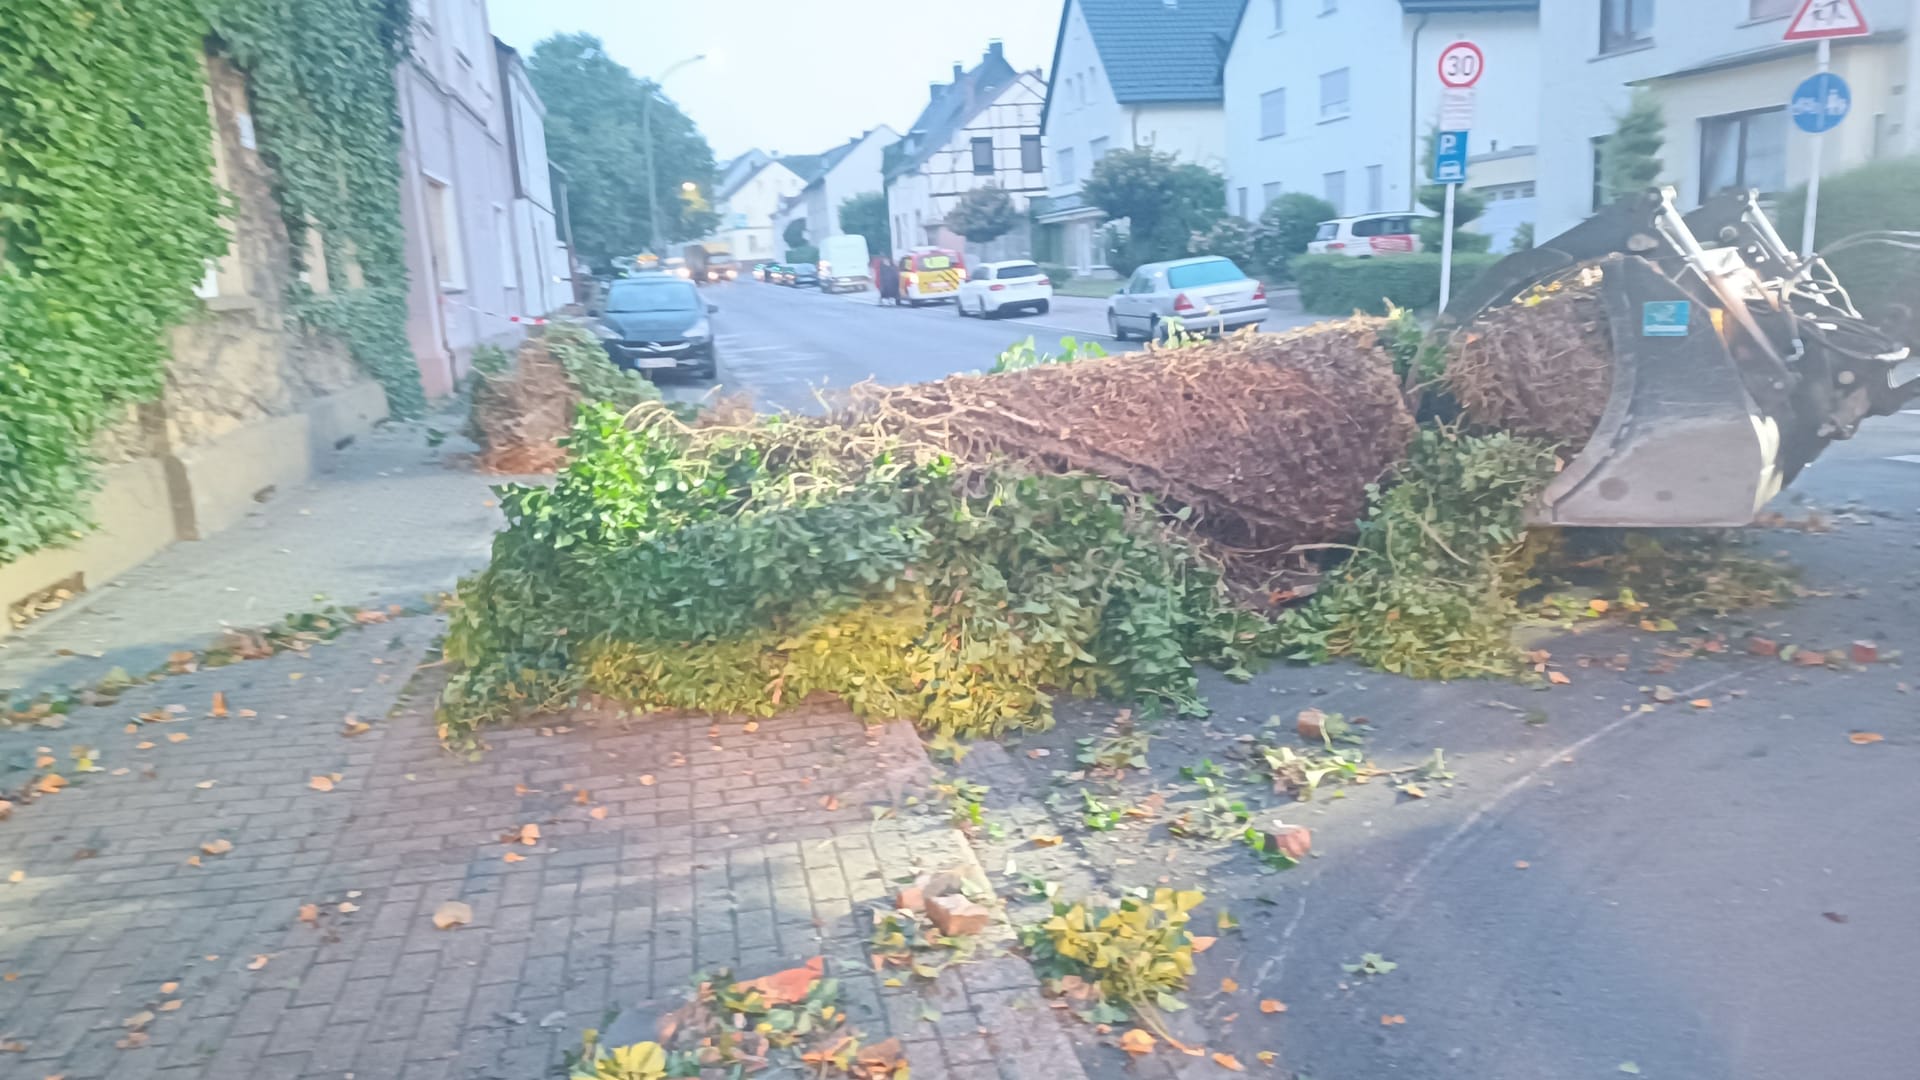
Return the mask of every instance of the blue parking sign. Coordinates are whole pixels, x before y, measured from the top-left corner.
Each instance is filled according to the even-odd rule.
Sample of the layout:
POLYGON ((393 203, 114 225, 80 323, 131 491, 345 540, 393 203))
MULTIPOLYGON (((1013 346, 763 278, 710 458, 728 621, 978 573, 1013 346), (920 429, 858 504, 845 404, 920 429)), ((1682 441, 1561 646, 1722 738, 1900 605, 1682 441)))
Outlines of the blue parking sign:
POLYGON ((1433 182, 1439 184, 1456 184, 1465 182, 1467 176, 1468 132, 1464 130, 1439 132, 1436 139, 1433 182))
POLYGON ((1850 88, 1841 76, 1828 72, 1822 72, 1806 79, 1796 88, 1790 100, 1789 110, 1794 122, 1801 130, 1813 134, 1823 133, 1837 126, 1850 111, 1851 101, 1850 88))

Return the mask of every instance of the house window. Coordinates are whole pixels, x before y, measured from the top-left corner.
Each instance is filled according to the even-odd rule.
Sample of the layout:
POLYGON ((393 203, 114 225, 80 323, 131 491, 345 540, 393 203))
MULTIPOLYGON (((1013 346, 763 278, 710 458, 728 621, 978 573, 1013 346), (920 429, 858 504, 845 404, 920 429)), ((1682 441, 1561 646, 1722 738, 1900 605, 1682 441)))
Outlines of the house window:
POLYGON ((1320 75, 1320 115, 1322 119, 1343 117, 1349 114, 1349 69, 1342 68, 1320 75))
POLYGON ((1042 140, 1040 135, 1021 135, 1020 140, 1021 164, 1023 173, 1039 173, 1043 171, 1042 150, 1042 140))
POLYGON ((1336 215, 1343 216, 1347 213, 1346 206, 1346 175, 1343 170, 1323 173, 1324 198, 1334 206, 1336 215))
POLYGON ((1590 140, 1591 183, 1591 211, 1598 212, 1610 201, 1607 196, 1605 177, 1605 146, 1608 136, 1593 136, 1590 140))
POLYGON ((460 232, 458 208, 451 185, 428 176, 426 196, 427 221, 432 258, 440 287, 448 291, 463 291, 466 286, 460 232))
POLYGON ((1262 185, 1262 192, 1263 208, 1270 206, 1279 198, 1284 188, 1280 182, 1269 182, 1262 185))
POLYGON ((1796 11, 1799 0, 1749 0, 1749 20, 1759 21, 1790 16, 1796 11))
POLYGON ((1285 8, 1286 0, 1272 0, 1272 29, 1275 33, 1285 30, 1285 8))
POLYGON ((1701 200, 1722 192, 1757 189, 1764 193, 1777 193, 1786 188, 1787 115, 1784 108, 1767 109, 1701 119, 1701 200))
POLYGON ((1237 208, 1237 216, 1244 220, 1249 218, 1249 191, 1247 187, 1243 186, 1237 188, 1236 196, 1237 208))
POLYGON ((1089 148, 1090 157, 1089 162, 1091 167, 1103 159, 1109 153, 1110 141, 1109 137, 1100 137, 1090 141, 1089 148))
POLYGON ((971 140, 972 173, 976 175, 991 175, 995 172, 993 140, 989 137, 976 137, 971 140))
POLYGON ((1062 183, 1073 183, 1077 178, 1075 152, 1071 147, 1057 149, 1056 154, 1056 164, 1057 180, 1062 183))
POLYGON ((1384 167, 1380 165, 1367 166, 1367 212, 1377 212, 1384 209, 1384 167))
POLYGON ((1260 107, 1261 139, 1284 136, 1286 132, 1286 90, 1282 88, 1263 93, 1260 97, 1260 107))
POLYGON ((1649 43, 1651 39, 1654 0, 1600 0, 1600 50, 1603 54, 1618 51, 1649 43))

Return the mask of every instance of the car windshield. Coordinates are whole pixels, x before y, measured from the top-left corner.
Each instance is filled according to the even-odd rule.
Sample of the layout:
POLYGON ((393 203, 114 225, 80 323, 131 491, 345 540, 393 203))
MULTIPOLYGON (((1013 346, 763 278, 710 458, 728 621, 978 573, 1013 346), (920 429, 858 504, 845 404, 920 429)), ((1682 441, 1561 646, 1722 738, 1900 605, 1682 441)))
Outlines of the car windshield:
POLYGON ((1184 288, 1244 280, 1245 274, 1230 260, 1219 259, 1170 267, 1167 272, 1168 285, 1173 288, 1184 288))
POLYGON ((943 255, 929 255, 920 257, 918 261, 918 269, 925 270, 939 270, 951 267, 952 261, 950 257, 943 255))
POLYGON ((1320 224, 1314 239, 1319 241, 1334 240, 1339 234, 1339 223, 1335 221, 1329 221, 1320 224))
POLYGON ((995 273, 995 279, 1013 279, 1039 276, 1040 272, 1037 265, 1029 263, 1023 264, 1012 264, 1000 267, 995 273))
POLYGON ((667 282, 620 284, 611 289, 606 310, 612 313, 674 312, 693 312, 698 310, 698 298, 694 286, 678 280, 667 282))

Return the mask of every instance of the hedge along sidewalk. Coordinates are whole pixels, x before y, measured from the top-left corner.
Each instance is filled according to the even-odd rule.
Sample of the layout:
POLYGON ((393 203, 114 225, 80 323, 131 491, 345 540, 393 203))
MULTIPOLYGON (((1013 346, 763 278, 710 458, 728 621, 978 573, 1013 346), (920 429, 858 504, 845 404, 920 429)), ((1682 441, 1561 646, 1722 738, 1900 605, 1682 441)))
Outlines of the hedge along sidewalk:
MULTIPOLYGON (((1299 291, 1299 302, 1304 311, 1325 315, 1349 315, 1358 310, 1377 315, 1386 315, 1386 303, 1417 311, 1431 310, 1438 304, 1441 255, 1426 253, 1363 258, 1335 255, 1313 255, 1298 257, 1292 264, 1299 291)), ((1453 258, 1452 287, 1456 295, 1502 257, 1490 254, 1456 253, 1453 258)))

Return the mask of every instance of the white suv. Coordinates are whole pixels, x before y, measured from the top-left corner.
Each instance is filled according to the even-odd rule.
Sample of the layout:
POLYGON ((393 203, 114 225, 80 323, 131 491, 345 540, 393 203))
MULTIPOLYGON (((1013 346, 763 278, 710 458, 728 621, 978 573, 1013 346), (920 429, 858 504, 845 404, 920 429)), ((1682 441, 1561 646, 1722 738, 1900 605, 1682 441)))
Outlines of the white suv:
POLYGON ((1320 223, 1314 239, 1307 245, 1308 254, 1330 254, 1364 258, 1374 256, 1418 253, 1422 247, 1413 225, 1419 215, 1408 212, 1389 212, 1368 214, 1330 220, 1320 223))
POLYGON ((1027 261, 1007 261, 980 265, 959 288, 955 309, 962 318, 971 315, 987 317, 1024 309, 1043 314, 1048 312, 1052 295, 1051 282, 1035 263, 1027 261))

